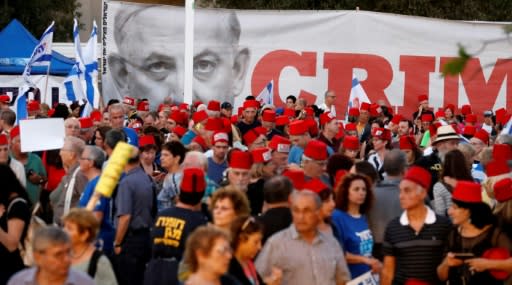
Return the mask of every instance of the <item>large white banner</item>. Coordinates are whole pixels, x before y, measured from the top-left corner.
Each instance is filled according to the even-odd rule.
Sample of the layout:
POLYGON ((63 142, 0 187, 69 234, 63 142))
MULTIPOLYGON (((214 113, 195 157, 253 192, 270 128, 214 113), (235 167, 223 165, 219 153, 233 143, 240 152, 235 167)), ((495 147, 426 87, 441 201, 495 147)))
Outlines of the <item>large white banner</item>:
MULTIPOLYGON (((274 82, 274 103, 280 106, 288 95, 295 95, 307 99, 310 104, 322 104, 325 90, 334 90, 337 96, 337 114, 345 114, 354 74, 372 102, 382 101, 405 115, 412 114, 417 104, 417 95, 428 94, 431 107, 439 107, 451 103, 460 106, 469 103, 480 115, 483 110, 505 107, 512 110, 512 63, 505 60, 512 55, 512 45, 506 41, 490 44, 471 61, 462 75, 443 78, 441 74, 442 66, 457 54, 457 44, 464 44, 471 53, 479 50, 483 42, 504 37, 503 25, 496 23, 473 23, 358 11, 272 11, 197 9, 195 13, 193 100, 207 101, 213 99, 232 102, 238 107, 247 95, 258 95, 270 81, 274 82)), ((108 1, 104 3, 103 36, 103 95, 105 100, 127 96, 149 99, 153 108, 168 96, 176 102, 183 102, 184 54, 184 8, 108 1)))

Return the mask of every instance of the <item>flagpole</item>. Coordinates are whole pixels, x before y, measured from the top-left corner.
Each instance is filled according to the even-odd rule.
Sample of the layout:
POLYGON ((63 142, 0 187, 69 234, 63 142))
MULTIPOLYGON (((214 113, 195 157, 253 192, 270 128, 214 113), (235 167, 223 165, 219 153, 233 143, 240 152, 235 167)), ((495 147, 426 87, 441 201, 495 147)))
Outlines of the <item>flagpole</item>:
MULTIPOLYGON (((47 93, 48 83, 49 79, 49 75, 51 64, 51 59, 50 61, 47 68, 46 79, 45 85, 43 98, 42 103, 46 103, 47 93)), ((52 107, 51 105, 53 104, 49 103, 50 107, 52 107)))
MULTIPOLYGON (((193 67, 194 45, 194 0, 185 0, 185 41, 184 72, 184 82, 183 99, 185 103, 192 104, 193 96, 193 67)), ((175 96, 179 96, 182 94, 175 94, 175 96)))

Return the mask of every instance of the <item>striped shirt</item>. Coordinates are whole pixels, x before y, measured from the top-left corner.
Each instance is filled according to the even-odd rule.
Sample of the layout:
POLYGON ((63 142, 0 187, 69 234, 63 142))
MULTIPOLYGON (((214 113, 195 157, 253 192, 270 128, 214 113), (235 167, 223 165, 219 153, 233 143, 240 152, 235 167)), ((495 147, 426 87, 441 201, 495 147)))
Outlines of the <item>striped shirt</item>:
POLYGON ((406 211, 399 217, 392 220, 388 225, 385 232, 383 247, 384 256, 391 256, 395 257, 396 265, 394 276, 393 285, 397 285, 404 284, 407 279, 417 279, 429 282, 429 284, 441 284, 437 277, 436 268, 443 260, 446 241, 451 228, 451 224, 448 218, 436 215, 431 209, 427 207, 427 213, 424 225, 421 230, 417 233, 409 224, 406 211))
POLYGON ((261 276, 269 276, 272 271, 272 267, 277 267, 283 271, 283 275, 281 284, 286 285, 333 285, 350 280, 350 274, 340 245, 333 237, 320 232, 311 244, 302 239, 293 224, 291 226, 275 234, 269 238, 257 259, 255 264, 258 272, 261 276))

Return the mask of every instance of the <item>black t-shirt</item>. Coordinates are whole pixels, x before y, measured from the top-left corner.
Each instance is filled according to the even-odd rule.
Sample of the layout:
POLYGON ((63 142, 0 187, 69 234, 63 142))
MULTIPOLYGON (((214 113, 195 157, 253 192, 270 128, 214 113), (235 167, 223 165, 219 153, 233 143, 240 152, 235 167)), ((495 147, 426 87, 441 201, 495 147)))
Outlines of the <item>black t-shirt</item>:
POLYGON ((259 121, 255 120, 252 124, 247 124, 243 121, 238 122, 236 126, 237 126, 240 131, 240 132, 242 136, 250 130, 259 126, 261 126, 261 124, 259 121))
POLYGON ((260 214, 262 210, 264 199, 263 188, 265 181, 263 178, 261 178, 255 182, 248 185, 247 196, 248 199, 250 203, 251 213, 251 215, 256 216, 260 214))
POLYGON ((177 207, 172 207, 159 212, 152 230, 152 248, 153 258, 159 257, 162 258, 170 258, 174 257, 178 260, 181 260, 185 248, 185 244, 188 237, 197 227, 207 224, 207 219, 201 212, 177 207))
POLYGON ((262 242, 264 243, 270 236, 277 232, 289 227, 292 222, 292 217, 290 209, 287 207, 280 207, 274 208, 268 210, 262 215, 257 217, 257 220, 263 224, 264 231, 263 238, 262 242))
MULTIPOLYGON (((30 219, 30 215, 31 215, 29 207, 26 201, 19 198, 13 198, 5 207, 6 211, 0 218, 0 228, 8 233, 8 220, 13 219, 19 219, 25 222, 25 224, 21 238, 21 240, 24 240, 30 219)), ((2 273, 0 274, 0 284, 5 284, 8 279, 2 280, 1 279, 6 278, 11 275, 24 268, 23 260, 22 260, 18 249, 10 253, 5 246, 0 242, 0 266, 2 273)))
POLYGON ((429 190, 428 188, 429 199, 433 201, 433 185, 439 180, 440 174, 442 170, 442 163, 438 155, 438 154, 437 150, 434 150, 434 152, 427 156, 424 156, 418 159, 414 164, 423 168, 429 171, 431 175, 431 184, 429 190))

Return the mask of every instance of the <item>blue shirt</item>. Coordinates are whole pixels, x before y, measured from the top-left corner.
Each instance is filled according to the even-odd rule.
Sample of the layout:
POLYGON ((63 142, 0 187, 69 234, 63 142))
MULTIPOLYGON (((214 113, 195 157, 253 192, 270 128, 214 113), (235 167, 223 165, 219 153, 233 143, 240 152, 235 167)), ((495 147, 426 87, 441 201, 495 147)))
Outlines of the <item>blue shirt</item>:
POLYGON ((290 150, 288 158, 288 163, 294 163, 300 166, 304 149, 298 146, 294 145, 293 145, 290 150))
POLYGON ((127 137, 127 143, 128 143, 136 147, 138 147, 138 137, 136 131, 132 129, 127 127, 123 127, 123 130, 127 137))
MULTIPOLYGON (((368 257, 372 257, 373 241, 373 237, 369 228, 366 216, 362 215, 359 217, 354 217, 337 209, 333 212, 332 221, 339 230, 339 241, 345 251, 356 255, 360 255, 368 257)), ((352 278, 356 278, 372 269, 369 265, 360 263, 361 264, 348 264, 348 265, 352 278)))
POLYGON ((207 176, 216 183, 219 184, 222 180, 224 171, 227 169, 228 165, 226 160, 220 164, 216 163, 212 157, 208 158, 208 167, 207 176))
MULTIPOLYGON (((101 222, 99 234, 98 239, 100 241, 100 245, 102 245, 102 250, 107 253, 112 252, 113 248, 114 236, 115 232, 112 224, 110 218, 111 215, 110 210, 110 199, 102 196, 95 206, 94 211, 101 212, 103 213, 103 217, 101 222)), ((97 176, 91 180, 87 183, 81 196, 79 202, 79 207, 83 208, 86 207, 93 193, 100 176, 97 176)))

